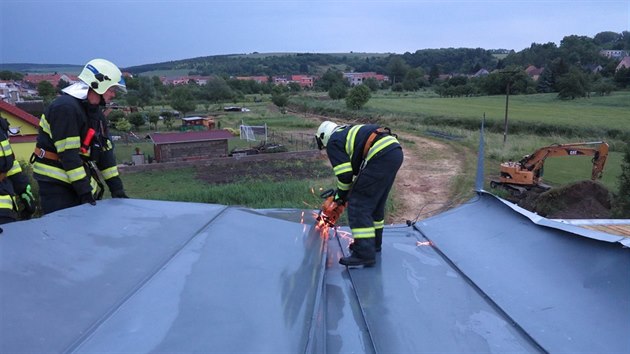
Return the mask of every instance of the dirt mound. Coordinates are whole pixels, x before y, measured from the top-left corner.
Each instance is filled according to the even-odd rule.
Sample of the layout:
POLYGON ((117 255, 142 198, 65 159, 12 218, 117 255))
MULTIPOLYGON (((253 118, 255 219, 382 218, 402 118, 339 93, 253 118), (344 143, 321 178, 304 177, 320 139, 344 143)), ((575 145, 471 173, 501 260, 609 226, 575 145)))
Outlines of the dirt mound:
POLYGON ((549 218, 566 219, 602 219, 611 218, 611 207, 612 195, 601 183, 590 181, 581 181, 562 187, 553 189, 539 194, 533 193, 528 193, 527 196, 519 201, 518 205, 524 208, 537 213, 542 216, 549 218))

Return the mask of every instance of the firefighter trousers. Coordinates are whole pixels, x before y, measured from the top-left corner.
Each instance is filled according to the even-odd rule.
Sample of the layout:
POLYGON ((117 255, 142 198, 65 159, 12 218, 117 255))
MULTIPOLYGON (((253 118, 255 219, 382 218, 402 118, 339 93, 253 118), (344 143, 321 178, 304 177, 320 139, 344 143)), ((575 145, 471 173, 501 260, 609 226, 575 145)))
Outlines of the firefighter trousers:
POLYGON ((370 159, 358 176, 353 184, 348 203, 348 217, 349 225, 355 235, 355 230, 363 230, 368 232, 362 233, 362 237, 367 238, 374 238, 374 222, 380 221, 384 220, 385 209, 387 199, 393 185, 397 172, 402 164, 403 160, 403 155, 402 148, 396 148, 385 152, 381 155, 379 154, 370 159))

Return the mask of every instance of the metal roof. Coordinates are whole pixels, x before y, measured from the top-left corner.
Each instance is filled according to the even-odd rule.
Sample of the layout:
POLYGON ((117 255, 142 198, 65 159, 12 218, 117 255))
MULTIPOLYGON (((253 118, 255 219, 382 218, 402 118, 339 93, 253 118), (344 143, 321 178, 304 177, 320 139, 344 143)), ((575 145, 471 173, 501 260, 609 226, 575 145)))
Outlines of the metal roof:
POLYGON ((385 228, 383 249, 374 268, 345 268, 336 262, 343 253, 348 254, 348 228, 341 228, 324 238, 313 226, 311 211, 288 209, 257 210, 206 204, 126 199, 111 199, 56 212, 37 219, 2 225, 4 233, 0 234, 0 352, 158 353, 163 352, 269 352, 312 353, 437 352, 494 353, 517 352, 630 352, 630 251, 621 243, 598 240, 557 228, 538 224, 490 194, 479 192, 466 204, 412 225, 389 225, 385 228))

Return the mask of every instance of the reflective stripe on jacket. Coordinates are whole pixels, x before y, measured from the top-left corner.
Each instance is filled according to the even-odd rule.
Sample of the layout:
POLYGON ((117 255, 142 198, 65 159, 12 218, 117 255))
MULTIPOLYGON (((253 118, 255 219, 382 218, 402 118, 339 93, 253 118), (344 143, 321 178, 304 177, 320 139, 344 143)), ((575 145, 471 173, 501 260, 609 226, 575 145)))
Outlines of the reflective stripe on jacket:
POLYGON ((385 152, 395 148, 400 147, 398 140, 393 135, 385 134, 381 134, 374 140, 365 157, 363 156, 365 146, 371 133, 376 132, 379 126, 371 124, 372 125, 358 125, 343 127, 332 134, 327 144, 326 150, 334 172, 337 178, 337 188, 341 190, 349 190, 352 184, 353 177, 358 175, 362 167, 381 152, 385 152))

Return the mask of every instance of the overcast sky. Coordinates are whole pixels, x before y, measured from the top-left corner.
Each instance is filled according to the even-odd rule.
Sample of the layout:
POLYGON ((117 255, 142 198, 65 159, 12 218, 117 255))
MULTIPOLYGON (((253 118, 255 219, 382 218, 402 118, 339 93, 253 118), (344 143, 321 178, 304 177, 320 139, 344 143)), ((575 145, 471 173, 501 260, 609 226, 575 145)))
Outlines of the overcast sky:
POLYGON ((83 64, 93 58, 106 58, 123 67, 220 54, 287 52, 318 53, 353 52, 404 53, 422 49, 455 47, 522 50, 534 43, 559 43, 565 35, 580 35, 592 37, 603 31, 621 32, 630 30, 630 0, 568 0, 488 0, 484 1, 362 0, 224 0, 0 0, 0 63, 83 64))

